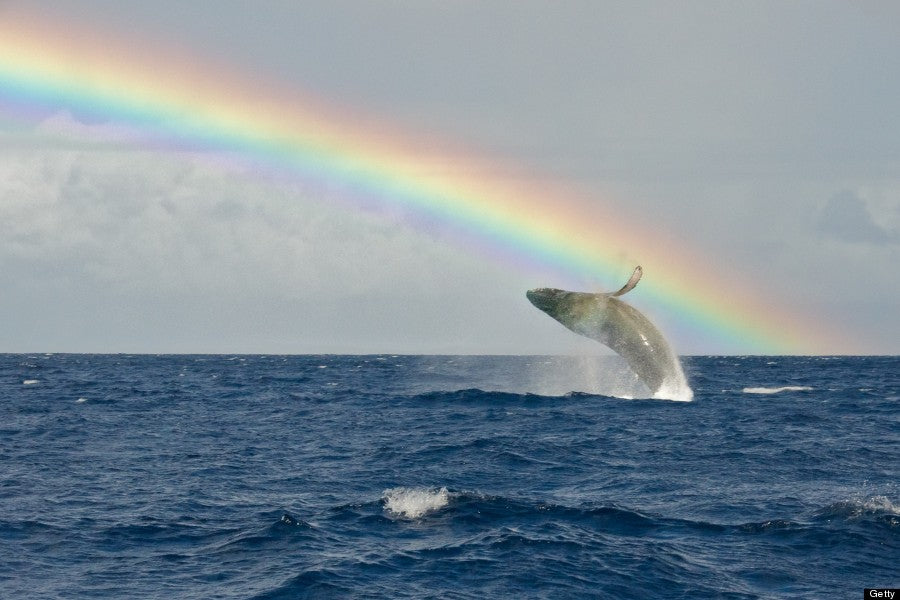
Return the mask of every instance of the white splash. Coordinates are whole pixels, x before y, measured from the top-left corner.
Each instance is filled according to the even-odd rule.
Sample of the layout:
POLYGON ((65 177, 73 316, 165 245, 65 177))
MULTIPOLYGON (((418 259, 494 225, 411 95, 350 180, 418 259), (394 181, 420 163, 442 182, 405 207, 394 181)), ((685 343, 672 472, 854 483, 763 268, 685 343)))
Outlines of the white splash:
MULTIPOLYGON (((858 498, 833 504, 824 509, 820 512, 832 518, 837 517, 841 517, 851 519, 857 519, 865 516, 876 515, 889 515, 892 517, 900 516, 900 506, 894 504, 885 496, 880 495, 867 498, 858 498)), ((892 523, 896 525, 896 520, 892 518, 892 523)))
POLYGON ((773 388, 761 387, 746 387, 742 389, 743 393, 752 394, 773 394, 788 391, 810 391, 814 388, 806 386, 784 386, 773 388))
POLYGON ((653 394, 652 398, 655 399, 675 401, 685 402, 689 402, 693 400, 693 391, 685 380, 680 382, 666 382, 653 394))
POLYGON ((676 357, 676 368, 674 373, 664 380, 660 388, 653 394, 652 398, 666 400, 687 402, 692 401, 694 394, 683 371, 680 361, 676 357))
POLYGON ((433 488, 416 488, 398 487, 385 490, 382 499, 387 510, 398 516, 413 519, 418 519, 426 514, 443 508, 449 503, 450 494, 445 486, 439 489, 433 488))
POLYGON ((79 397, 76 401, 76 403, 83 403, 87 402, 87 398, 81 397, 79 397))
POLYGON ((28 379, 23 381, 23 385, 33 385, 39 383, 39 380, 33 379, 28 379))
POLYGON ((874 496, 859 502, 861 508, 866 511, 887 513, 895 515, 900 515, 900 505, 895 505, 885 496, 874 496))
MULTIPOLYGON (((645 399, 650 397, 650 393, 638 377, 619 356, 582 354, 566 356, 551 356, 521 365, 523 370, 507 371, 493 371, 490 375, 490 381, 477 382, 477 388, 493 391, 505 391, 524 394, 529 393, 550 396, 561 396, 573 392, 593 394, 626 399, 645 399)), ((676 395, 677 390, 670 395, 676 395)))

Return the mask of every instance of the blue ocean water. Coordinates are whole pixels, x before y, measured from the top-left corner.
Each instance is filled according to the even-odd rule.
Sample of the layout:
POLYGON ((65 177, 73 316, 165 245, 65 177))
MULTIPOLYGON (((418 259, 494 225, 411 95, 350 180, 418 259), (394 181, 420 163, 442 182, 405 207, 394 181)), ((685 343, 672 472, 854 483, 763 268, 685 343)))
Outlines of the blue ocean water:
POLYGON ((642 391, 617 357, 0 355, 0 598, 267 598, 861 598, 864 587, 900 586, 900 357, 688 357, 682 362, 695 393, 694 402, 630 399, 642 391))

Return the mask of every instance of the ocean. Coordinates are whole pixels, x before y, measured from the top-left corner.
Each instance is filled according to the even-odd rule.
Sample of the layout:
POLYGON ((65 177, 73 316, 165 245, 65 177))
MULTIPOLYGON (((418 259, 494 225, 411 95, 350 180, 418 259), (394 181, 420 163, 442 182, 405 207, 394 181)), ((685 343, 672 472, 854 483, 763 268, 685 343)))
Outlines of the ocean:
POLYGON ((0 354, 0 599, 546 598, 673 599, 862 598, 864 588, 900 586, 900 357, 685 357, 682 362, 695 397, 692 402, 640 399, 643 390, 618 357, 467 356, 300 356, 0 354))

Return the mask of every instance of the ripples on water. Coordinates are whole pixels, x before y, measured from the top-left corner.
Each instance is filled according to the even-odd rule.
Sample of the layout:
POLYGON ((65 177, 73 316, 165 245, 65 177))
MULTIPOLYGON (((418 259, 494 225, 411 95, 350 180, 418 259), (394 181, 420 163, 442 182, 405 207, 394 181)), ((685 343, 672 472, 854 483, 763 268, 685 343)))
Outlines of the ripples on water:
POLYGON ((303 357, 3 355, 0 366, 0 598, 173 598, 422 597, 793 598, 860 597, 864 587, 895 586, 900 554, 897 466, 900 462, 899 359, 893 358, 695 357, 684 362, 696 401, 622 400, 646 393, 617 359, 514 357, 307 356, 303 357))

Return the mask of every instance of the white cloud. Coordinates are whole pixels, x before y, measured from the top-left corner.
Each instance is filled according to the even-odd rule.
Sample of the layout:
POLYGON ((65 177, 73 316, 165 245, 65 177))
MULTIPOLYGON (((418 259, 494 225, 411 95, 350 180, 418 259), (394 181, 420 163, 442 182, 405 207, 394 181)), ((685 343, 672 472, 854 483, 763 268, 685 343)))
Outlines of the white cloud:
MULTIPOLYGON (((113 36, 143 35, 134 46, 177 48, 184 58, 209 57, 237 73, 249 73, 362 114, 389 132, 399 122, 413 132, 496 152, 536 174, 582 185, 588 198, 613 198, 651 231, 664 230, 758 289, 784 310, 821 315, 825 322, 850 322, 854 333, 873 339, 870 350, 896 352, 897 305, 896 232, 900 231, 898 127, 900 49, 896 29, 872 4, 759 2, 735 4, 597 3, 388 3, 328 2, 250 8, 238 2, 222 2, 214 15, 199 4, 163 0, 153 4, 107 0, 60 0, 51 8, 24 3, 21 10, 48 11, 113 36), (848 310, 874 300, 873 310, 848 310), (834 198, 843 189, 853 198, 834 198)), ((405 215, 354 212, 320 189, 266 183, 215 166, 210 157, 137 152, 136 132, 111 124, 83 124, 63 113, 45 121, 38 144, 53 141, 55 151, 27 149, 35 139, 23 134, 5 147, 0 194, 0 279, 18 282, 2 301, 26 311, 50 289, 97 308, 102 293, 126 295, 126 304, 159 314, 159 331, 201 333, 248 325, 228 339, 249 341, 261 329, 291 341, 308 334, 309 347, 349 348, 355 338, 373 347, 393 341, 409 352, 447 347, 475 351, 567 351, 573 342, 521 300, 521 291, 536 283, 410 227, 405 215), (184 308, 181 328, 168 327, 165 306, 184 308)), ((716 352, 714 340, 676 339, 679 351, 716 352)))
POLYGON ((845 190, 832 196, 821 210, 818 220, 818 227, 820 231, 841 240, 852 243, 866 243, 877 244, 896 243, 900 242, 900 232, 890 230, 877 224, 874 220, 864 200, 852 192, 845 190))
POLYGON ((49 116, 38 124, 33 133, 39 137, 43 137, 57 145, 65 141, 81 147, 92 146, 96 148, 107 146, 116 146, 120 149, 127 148, 127 144, 138 144, 147 140, 147 134, 139 129, 119 123, 104 123, 86 124, 79 121, 68 111, 64 110, 49 116))
POLYGON ((4 349, 190 351, 194 350, 323 351, 513 351, 515 343, 503 340, 512 313, 504 304, 515 302, 525 307, 524 283, 499 284, 507 277, 500 265, 493 265, 410 227, 402 213, 361 212, 337 195, 299 182, 277 183, 218 166, 215 155, 110 150, 102 134, 113 127, 76 126, 87 133, 88 143, 53 147, 41 137, 30 150, 19 146, 4 156, 0 194, 0 280, 8 291, 0 301, 0 308, 16 316, 4 349), (484 332, 493 332, 494 339, 485 343, 484 332))

